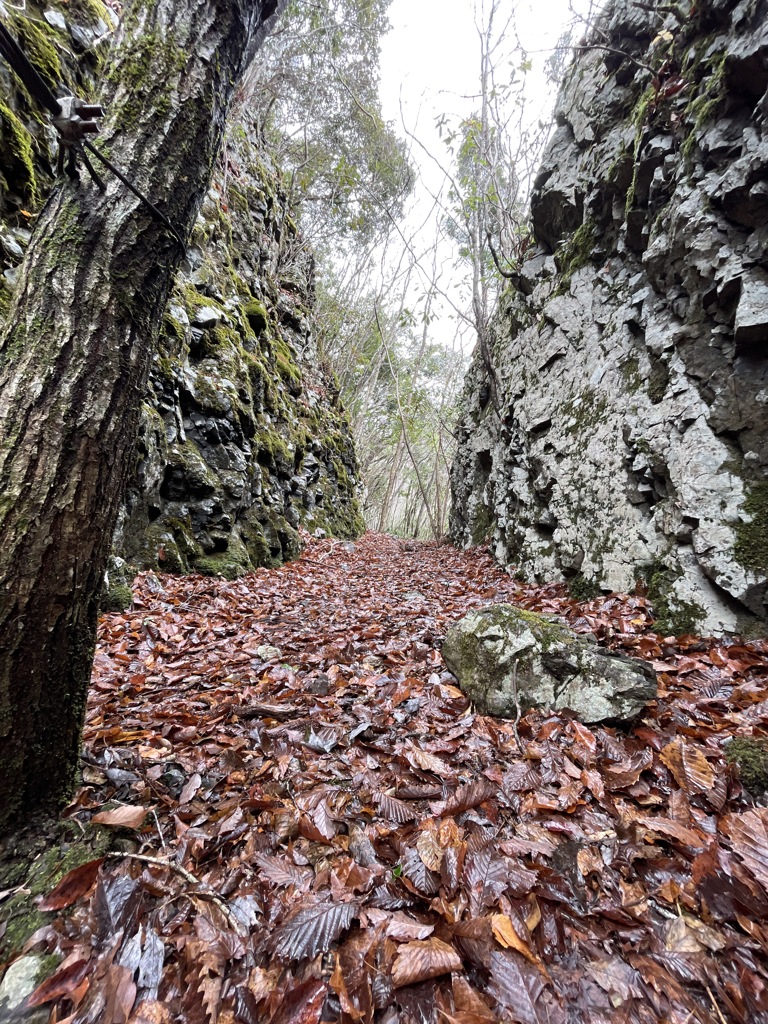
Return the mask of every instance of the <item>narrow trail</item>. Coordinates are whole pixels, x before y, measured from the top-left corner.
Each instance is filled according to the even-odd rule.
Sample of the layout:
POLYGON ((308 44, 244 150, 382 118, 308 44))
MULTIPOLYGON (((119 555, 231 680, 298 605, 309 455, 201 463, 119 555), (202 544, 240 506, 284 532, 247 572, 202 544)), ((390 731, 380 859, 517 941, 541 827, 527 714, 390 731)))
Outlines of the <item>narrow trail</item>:
POLYGON ((729 646, 693 637, 664 641, 651 632, 651 615, 643 597, 605 597, 580 606, 560 588, 519 585, 479 550, 468 552, 370 534, 355 544, 312 540, 296 563, 236 580, 139 576, 132 611, 102 619, 87 720, 84 783, 68 814, 131 829, 117 852, 66 877, 35 949, 66 956, 52 983, 59 1021, 147 1024, 242 1022, 249 1024, 488 1022, 753 1022, 768 1019, 768 811, 753 808, 725 759, 724 740, 768 728, 766 642, 729 646), (515 724, 476 715, 441 661, 440 646, 447 627, 472 607, 507 600, 531 609, 563 615, 573 627, 653 663, 659 672, 660 700, 631 731, 586 727, 565 714, 529 713, 515 724))

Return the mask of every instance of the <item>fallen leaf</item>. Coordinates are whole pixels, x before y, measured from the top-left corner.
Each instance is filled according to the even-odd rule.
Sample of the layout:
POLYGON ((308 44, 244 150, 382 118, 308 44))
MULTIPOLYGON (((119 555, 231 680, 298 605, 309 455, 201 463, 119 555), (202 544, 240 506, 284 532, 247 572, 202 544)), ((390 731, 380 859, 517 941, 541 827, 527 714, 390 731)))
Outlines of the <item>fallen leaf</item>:
POLYGON ((462 960, 454 948, 441 940, 433 937, 424 941, 409 942, 400 948, 392 968, 392 980, 395 988, 418 983, 448 973, 462 969, 462 960))
POLYGON ((95 814, 91 820, 94 824, 106 825, 134 829, 140 828, 144 821, 148 812, 148 808, 128 805, 123 805, 112 809, 95 814))
POLYGON ((283 959, 295 960, 315 957, 317 953, 327 951, 340 934, 350 926, 359 911, 356 903, 318 903, 303 908, 278 928, 273 945, 275 954, 283 959))
POLYGON ((84 863, 68 872, 55 887, 38 905, 39 909, 43 911, 54 911, 63 909, 70 906, 93 888, 100 867, 104 859, 99 858, 84 863))

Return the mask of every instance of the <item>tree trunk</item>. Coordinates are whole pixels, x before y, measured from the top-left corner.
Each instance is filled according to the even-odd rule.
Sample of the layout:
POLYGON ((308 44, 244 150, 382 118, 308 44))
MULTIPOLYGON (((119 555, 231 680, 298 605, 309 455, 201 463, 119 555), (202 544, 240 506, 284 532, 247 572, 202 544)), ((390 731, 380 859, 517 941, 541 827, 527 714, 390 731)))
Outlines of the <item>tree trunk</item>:
MULTIPOLYGON (((122 492, 131 463, 148 372, 162 314, 183 251, 178 242, 122 184, 111 178, 104 195, 84 176, 81 184, 60 183, 43 211, 23 265, 15 304, 0 342, 0 762, 4 774, 0 794, 0 829, 29 813, 52 810, 65 800, 73 787, 95 641, 98 598, 122 492)), ((135 0, 128 8, 113 49, 103 102, 109 111, 102 144, 113 163, 159 207, 183 239, 188 237, 211 178, 232 96, 280 0, 135 0)))

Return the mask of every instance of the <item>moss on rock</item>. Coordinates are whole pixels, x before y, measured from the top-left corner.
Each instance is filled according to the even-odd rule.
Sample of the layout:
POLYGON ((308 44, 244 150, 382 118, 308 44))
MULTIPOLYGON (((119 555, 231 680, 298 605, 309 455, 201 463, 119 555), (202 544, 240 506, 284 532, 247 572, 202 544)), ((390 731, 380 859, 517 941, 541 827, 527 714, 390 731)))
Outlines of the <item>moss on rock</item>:
POLYGON ((0 160, 2 164, 2 172, 7 188, 16 193, 29 203, 35 205, 39 200, 39 192, 34 164, 34 157, 31 134, 13 111, 5 103, 0 103, 0 160))
POLYGON ((598 596, 601 591, 600 583, 594 578, 586 576, 579 572, 576 576, 572 577, 567 584, 570 595, 575 600, 581 602, 589 601, 598 596))
POLYGON ((705 609, 697 603, 679 598, 674 591, 674 585, 679 575, 662 563, 652 563, 637 570, 636 577, 645 584, 654 615, 654 629, 658 634, 666 636, 679 636, 687 634, 696 634, 706 614, 705 609))
POLYGON ((736 542, 733 555, 744 568, 759 572, 768 570, 768 483, 760 483, 751 488, 744 503, 743 512, 749 517, 749 521, 741 521, 736 528, 736 542))
POLYGON ((61 63, 57 50, 49 38, 52 31, 46 23, 38 23, 27 17, 20 17, 15 19, 15 25, 21 45, 27 56, 39 72, 42 78, 51 89, 56 90, 61 83, 63 78, 61 63))
POLYGON ((746 789, 754 796, 760 796, 768 791, 768 740, 740 737, 734 739, 726 748, 725 754, 727 762, 737 767, 740 780, 746 789))

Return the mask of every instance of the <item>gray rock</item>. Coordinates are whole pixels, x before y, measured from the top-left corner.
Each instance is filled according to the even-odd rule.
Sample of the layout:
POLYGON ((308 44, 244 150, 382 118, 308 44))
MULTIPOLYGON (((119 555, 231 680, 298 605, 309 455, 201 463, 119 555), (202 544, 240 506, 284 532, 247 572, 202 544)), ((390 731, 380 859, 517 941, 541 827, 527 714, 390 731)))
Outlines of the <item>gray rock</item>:
POLYGON ((462 688, 482 713, 512 718, 532 707, 547 710, 571 709, 582 722, 593 723, 607 720, 628 721, 634 719, 657 694, 656 674, 647 663, 613 654, 557 622, 507 604, 497 604, 470 613, 449 630, 442 649, 443 658, 462 688))
POLYGON ((737 346, 750 345, 762 342, 768 352, 768 272, 756 269, 746 274, 742 281, 742 288, 736 314, 734 335, 737 346))
POLYGON ((7 256, 12 259, 17 261, 21 261, 24 255, 24 251, 16 240, 11 236, 5 236, 1 241, 2 247, 7 256))
POLYGON ((265 662, 279 659, 282 655, 281 649, 272 645, 260 645, 257 649, 257 654, 260 659, 265 662))
POLYGON ((46 10, 44 13, 45 20, 54 28, 64 31, 66 31, 67 25, 66 19, 61 12, 54 10, 46 10))
POLYGON ((459 444, 452 471, 451 536, 464 546, 489 538, 496 558, 539 581, 562 580, 577 571, 602 588, 629 592, 661 563, 668 578, 658 607, 669 609, 660 630, 724 634, 768 623, 768 572, 740 562, 753 520, 748 510, 768 476, 768 227, 768 19, 756 16, 754 3, 708 3, 705 19, 670 31, 696 83, 664 118, 643 108, 649 73, 619 54, 647 59, 657 29, 630 0, 610 0, 596 29, 601 42, 618 52, 580 53, 566 76, 556 109, 558 128, 549 141, 531 198, 535 257, 521 269, 519 291, 508 291, 490 332, 502 417, 487 416, 488 370, 476 354, 466 379, 457 429, 459 444))
POLYGON ((203 306, 195 309, 192 322, 194 326, 205 329, 214 327, 223 319, 224 315, 223 311, 216 307, 212 306, 203 306))
POLYGON ((49 1017, 49 1009, 43 1006, 25 1010, 25 1001, 43 979, 44 958, 37 955, 27 955, 15 961, 8 968, 0 984, 0 1020, 7 1024, 45 1024, 49 1017))

